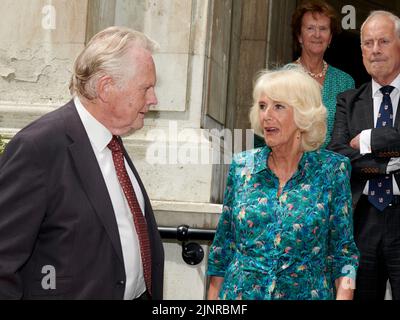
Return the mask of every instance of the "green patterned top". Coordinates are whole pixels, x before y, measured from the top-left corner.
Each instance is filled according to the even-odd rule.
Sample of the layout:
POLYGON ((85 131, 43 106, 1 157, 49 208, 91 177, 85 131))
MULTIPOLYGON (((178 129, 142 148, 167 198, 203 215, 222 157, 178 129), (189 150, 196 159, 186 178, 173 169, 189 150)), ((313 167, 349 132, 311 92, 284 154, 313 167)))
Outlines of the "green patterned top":
POLYGON ((265 147, 247 151, 234 156, 227 179, 223 210, 209 254, 207 275, 224 277, 219 295, 219 299, 292 300, 327 300, 335 298, 335 279, 344 276, 355 278, 358 265, 359 253, 353 238, 352 212, 350 182, 350 161, 345 157, 325 149, 304 153, 296 172, 283 188, 281 196, 277 197, 279 181, 275 174, 267 166, 270 150, 265 147))
POLYGON ((353 78, 348 74, 336 68, 329 65, 325 79, 322 91, 322 99, 324 104, 327 109, 327 134, 325 142, 323 146, 325 148, 329 143, 331 138, 331 134, 333 130, 334 123, 336 110, 336 98, 338 94, 350 89, 354 89, 355 85, 353 78))

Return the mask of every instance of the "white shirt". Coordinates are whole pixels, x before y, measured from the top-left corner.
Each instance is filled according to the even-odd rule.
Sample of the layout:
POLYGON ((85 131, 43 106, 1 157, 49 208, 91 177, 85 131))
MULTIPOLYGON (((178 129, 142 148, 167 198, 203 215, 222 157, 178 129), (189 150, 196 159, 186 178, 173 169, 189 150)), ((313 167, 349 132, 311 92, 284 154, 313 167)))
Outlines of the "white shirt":
MULTIPOLYGON (((382 86, 372 79, 372 91, 374 119, 374 126, 375 128, 379 111, 383 96, 382 92, 379 90, 382 86)), ((400 95, 400 73, 390 85, 394 87, 393 91, 391 92, 390 97, 392 102, 393 112, 393 122, 395 121, 400 95)), ((360 135, 360 153, 362 155, 371 153, 371 133, 372 129, 368 129, 362 131, 360 135)), ((387 166, 387 173, 400 169, 400 158, 391 158, 387 166)), ((393 194, 400 195, 400 191, 395 179, 392 175, 393 183, 393 194)), ((363 192, 364 194, 368 194, 369 182, 367 181, 366 185, 363 192)))
MULTIPOLYGON (((92 116, 81 103, 78 97, 74 97, 74 102, 79 115, 88 136, 95 155, 102 173, 112 204, 117 222, 123 255, 124 264, 126 276, 124 299, 129 300, 140 296, 146 289, 144 280, 143 269, 140 253, 140 249, 138 237, 136 232, 132 215, 127 201, 119 182, 112 157, 111 151, 107 146, 112 138, 111 132, 92 116)), ((143 214, 145 213, 144 198, 139 185, 125 158, 125 166, 131 181, 143 214)))

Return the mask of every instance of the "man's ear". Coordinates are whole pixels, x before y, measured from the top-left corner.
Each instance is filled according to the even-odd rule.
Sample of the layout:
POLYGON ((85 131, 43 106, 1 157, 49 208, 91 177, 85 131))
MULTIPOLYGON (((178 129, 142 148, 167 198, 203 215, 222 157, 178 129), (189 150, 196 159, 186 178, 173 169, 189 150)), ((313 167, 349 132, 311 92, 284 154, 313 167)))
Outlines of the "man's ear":
POLYGON ((111 95, 114 86, 114 82, 112 78, 111 77, 106 75, 99 78, 96 85, 96 89, 98 97, 102 102, 108 102, 110 98, 110 93, 111 95))

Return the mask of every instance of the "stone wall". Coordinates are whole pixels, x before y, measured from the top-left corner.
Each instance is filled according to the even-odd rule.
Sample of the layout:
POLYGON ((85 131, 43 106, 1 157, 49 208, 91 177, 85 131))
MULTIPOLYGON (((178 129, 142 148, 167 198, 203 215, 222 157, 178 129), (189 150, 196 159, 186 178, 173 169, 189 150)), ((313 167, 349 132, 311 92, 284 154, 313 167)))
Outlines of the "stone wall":
MULTIPOLYGON (((2 9, 8 14, 3 14, 0 31, 0 113, 2 106, 24 106, 49 106, 58 105, 69 99, 68 87, 71 71, 71 65, 79 51, 83 48, 85 37, 87 0, 79 1, 53 1, 53 6, 48 6, 49 1, 41 0, 28 1, 22 0, 2 0, 2 9)), ((10 127, 14 123, 0 123, 2 127, 10 127)))

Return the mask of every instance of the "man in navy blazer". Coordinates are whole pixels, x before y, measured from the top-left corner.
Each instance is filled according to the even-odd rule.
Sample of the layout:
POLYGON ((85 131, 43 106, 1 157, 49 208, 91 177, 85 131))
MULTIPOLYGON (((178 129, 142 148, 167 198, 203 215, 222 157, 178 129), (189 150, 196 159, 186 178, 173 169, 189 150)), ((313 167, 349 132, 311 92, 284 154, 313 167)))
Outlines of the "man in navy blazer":
POLYGON ((373 80, 359 88, 347 91, 338 96, 335 123, 331 142, 328 148, 345 155, 350 158, 352 166, 351 184, 352 186, 354 214, 354 237, 360 252, 360 264, 357 273, 354 299, 359 300, 381 300, 385 297, 386 283, 389 278, 393 299, 400 300, 400 148, 400 111, 399 107, 400 85, 400 18, 386 11, 376 11, 371 13, 361 28, 361 46, 364 65, 373 80))
POLYGON ((130 158, 122 146, 125 167, 141 210, 146 222, 151 255, 151 285, 146 285, 142 263, 140 242, 128 201, 119 182, 111 150, 107 147, 113 137, 122 145, 120 136, 142 128, 145 115, 151 105, 158 104, 155 92, 156 76, 152 53, 157 45, 142 33, 123 27, 110 27, 95 35, 76 60, 70 87, 74 99, 62 107, 40 118, 23 129, 9 142, 0 164, 0 299, 163 299, 163 287, 164 251, 148 195, 130 158))

